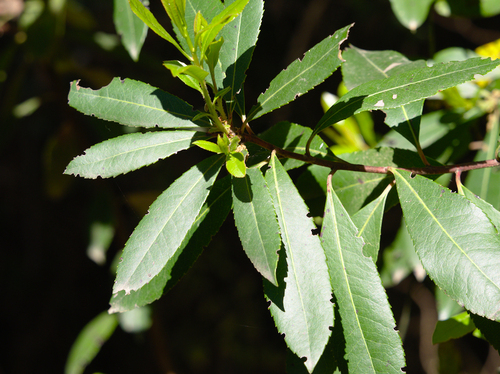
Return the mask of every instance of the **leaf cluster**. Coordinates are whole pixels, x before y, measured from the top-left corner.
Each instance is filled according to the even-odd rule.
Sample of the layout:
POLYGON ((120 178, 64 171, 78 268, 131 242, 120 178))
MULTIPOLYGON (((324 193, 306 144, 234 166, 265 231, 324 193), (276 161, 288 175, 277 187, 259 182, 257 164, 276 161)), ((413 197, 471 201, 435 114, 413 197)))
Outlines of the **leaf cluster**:
MULTIPOLYGON (((497 149, 499 101, 494 87, 478 90, 474 97, 464 99, 470 106, 457 112, 457 127, 472 117, 471 107, 478 108, 487 101, 494 102, 474 115, 489 115, 494 130, 489 132, 488 155, 479 155, 486 163, 446 165, 452 159, 428 148, 437 143, 421 136, 431 120, 423 115, 424 99, 451 92, 456 86, 492 71, 500 62, 480 57, 429 65, 424 61, 411 61, 394 51, 367 52, 352 46, 341 53, 340 47, 352 24, 334 32, 277 75, 248 112, 245 108, 244 81, 259 32, 263 11, 263 0, 238 0, 221 2, 217 0, 161 0, 176 32, 174 39, 139 0, 130 0, 131 9, 148 27, 179 50, 186 62, 171 60, 163 62, 172 75, 200 93, 205 102, 205 111, 199 112, 178 97, 142 82, 116 78, 107 86, 95 91, 72 82, 68 104, 85 114, 129 126, 155 129, 149 132, 127 134, 93 146, 70 163, 65 172, 87 178, 108 178, 134 170, 195 146, 215 154, 187 170, 157 198, 126 244, 117 272, 110 312, 122 312, 151 303, 162 295, 195 260, 232 210, 243 250, 263 278, 265 295, 277 328, 284 338, 293 360, 306 360, 290 371, 327 372, 347 367, 350 373, 400 373, 405 364, 404 353, 382 280, 386 270, 391 278, 393 269, 382 269, 382 279, 377 267, 383 214, 393 205, 400 203, 412 246, 425 272, 439 288, 469 312, 478 327, 497 330, 500 317, 500 262, 499 209, 471 193, 458 179, 459 193, 455 193, 423 175, 451 173, 499 166, 497 149), (290 122, 279 123, 259 136, 252 131, 251 121, 295 100, 328 78, 341 65, 347 92, 331 105, 312 130, 290 122), (318 135, 373 109, 386 112, 386 124, 409 145, 406 150, 393 147, 367 148, 338 157, 318 135), (297 181, 292 180, 287 171, 307 164, 297 181), (336 355, 326 348, 336 344, 336 355)), ((367 126, 363 132, 369 144, 377 142, 367 126)), ((433 119, 433 129, 443 123, 433 119)))

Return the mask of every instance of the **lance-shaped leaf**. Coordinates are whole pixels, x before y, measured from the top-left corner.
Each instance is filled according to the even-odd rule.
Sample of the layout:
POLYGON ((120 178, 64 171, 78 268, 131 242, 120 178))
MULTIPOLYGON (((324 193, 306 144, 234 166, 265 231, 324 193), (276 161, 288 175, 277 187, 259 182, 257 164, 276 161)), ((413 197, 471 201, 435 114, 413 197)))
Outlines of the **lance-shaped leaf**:
MULTIPOLYGON (((245 73, 250 63, 257 39, 259 34, 263 13, 263 0, 250 0, 242 12, 236 19, 232 21, 231 25, 222 29, 220 33, 224 40, 220 53, 220 65, 216 71, 216 77, 218 88, 230 87, 231 89, 226 96, 227 100, 235 100, 236 95, 241 108, 237 106, 239 114, 244 114, 244 103, 242 87, 246 77, 245 73)), ((236 101, 232 101, 230 111, 236 106, 236 101)), ((230 4, 233 0, 229 1, 225 0, 225 4, 230 4)))
POLYGON ((492 319, 500 319, 500 251, 500 239, 498 232, 484 212, 464 197, 421 176, 411 177, 409 172, 393 169, 396 180, 397 190, 408 230, 423 266, 432 280, 446 293, 462 306, 474 313, 492 319))
POLYGON ((443 90, 473 79, 478 75, 484 75, 500 64, 500 62, 481 58, 473 58, 468 60, 437 64, 431 67, 426 67, 395 75, 386 79, 370 81, 356 87, 343 96, 330 108, 320 120, 314 130, 313 136, 329 126, 362 111, 379 109, 380 110, 395 108, 436 94, 439 90, 443 90))
POLYGON ((496 209, 490 204, 476 195, 464 186, 461 186, 461 189, 465 197, 470 201, 481 209, 491 221, 494 226, 500 231, 500 212, 496 209))
MULTIPOLYGON (((342 66, 342 73, 347 88, 352 89, 359 85, 373 80, 382 79, 416 69, 426 67, 426 63, 424 60, 412 61, 408 60, 404 55, 394 51, 371 51, 363 50, 352 46, 343 52, 343 57, 346 61, 342 66)), ((422 154, 419 142, 420 123, 423 107, 423 99, 398 108, 383 110, 387 115, 385 123, 389 126, 392 127, 410 141, 417 149, 422 154)))
POLYGON ((84 154, 73 159, 67 167, 64 173, 77 175, 87 178, 96 178, 99 176, 103 178, 112 177, 149 165, 190 147, 194 141, 207 138, 206 134, 194 131, 160 131, 162 132, 136 133, 128 134, 107 140, 91 147, 86 150, 84 154))
POLYGON ((381 195, 370 203, 357 212, 352 217, 352 221, 359 230, 356 236, 363 238, 365 244, 363 250, 364 255, 371 258, 376 264, 380 245, 381 229, 386 199, 389 192, 392 186, 388 185, 381 195))
POLYGON ((151 206, 149 212, 138 225, 124 247, 123 259, 118 268, 116 280, 113 289, 114 294, 124 290, 126 294, 138 289, 150 282, 152 278, 158 274, 171 258, 175 256, 207 197, 210 189, 224 161, 224 156, 215 155, 194 166, 180 177, 165 191, 161 194, 151 206))
POLYGON ((65 374, 82 374, 101 349, 104 343, 108 340, 115 330, 118 324, 118 318, 105 312, 102 312, 91 320, 82 330, 70 350, 65 367, 65 374))
POLYGON ((401 340, 396 330, 393 316, 375 264, 370 257, 366 257, 363 253, 363 240, 357 236, 357 229, 335 193, 329 181, 325 211, 321 233, 321 242, 326 255, 332 285, 338 305, 343 327, 346 344, 346 356, 350 373, 402 373, 401 368, 405 366, 404 354, 401 340))
POLYGON ((329 328, 334 323, 333 305, 330 301, 332 293, 325 256, 318 237, 312 233, 316 228, 312 220, 308 215, 308 210, 291 179, 275 155, 272 154, 270 164, 271 168, 266 172, 266 179, 277 215, 285 250, 280 252, 282 267, 282 273, 278 263, 278 288, 273 286, 269 282, 265 282, 265 293, 271 302, 270 309, 279 332, 285 335, 287 346, 299 357, 306 357, 305 365, 311 373, 323 352, 331 333, 329 328))
MULTIPOLYGON (((187 30, 190 40, 194 42, 195 38, 194 28, 196 15, 199 11, 207 23, 210 23, 212 19, 224 9, 224 6, 220 0, 186 0, 186 5, 184 14, 187 26, 187 30)), ((172 26, 182 47, 187 51, 189 51, 189 47, 186 40, 175 23, 172 26)))
POLYGON ((129 0, 130 6, 134 13, 152 30, 161 37, 169 42, 175 46, 182 54, 188 58, 190 57, 171 35, 166 31, 156 19, 149 9, 146 8, 140 0, 129 0))
POLYGON ((244 250, 255 267, 262 275, 266 279, 276 286, 278 286, 276 275, 276 269, 278 261, 278 253, 281 243, 279 228, 270 193, 265 180, 259 168, 248 169, 245 178, 232 178, 233 182, 233 209, 235 221, 239 236, 244 250))
POLYGON ((148 30, 148 26, 139 18, 134 14, 127 0, 114 0, 114 5, 113 18, 117 33, 121 35, 121 42, 133 60, 137 61, 139 57, 140 51, 144 43, 148 30))
POLYGON ((348 32, 352 24, 339 30, 316 45, 304 55, 303 60, 297 60, 292 63, 272 80, 268 89, 257 98, 257 105, 253 107, 248 117, 249 120, 257 118, 290 102, 310 90, 330 76, 340 65, 342 61, 340 57, 340 45, 347 37, 348 32))
POLYGON ((195 122, 191 120, 198 112, 193 111, 191 106, 177 97, 142 82, 129 79, 114 78, 109 85, 97 90, 81 87, 78 81, 72 82, 69 94, 69 105, 87 115, 92 115, 98 118, 119 123, 123 125, 150 128, 154 127, 169 128, 191 128, 199 126, 208 126, 208 122, 201 120, 195 122))
POLYGON ((204 246, 208 245, 213 235, 215 235, 226 218, 231 208, 232 201, 231 196, 231 182, 229 176, 215 182, 206 201, 197 217, 185 237, 179 249, 163 268, 159 274, 137 291, 131 291, 128 295, 123 290, 111 297, 109 313, 124 312, 153 302, 161 297, 164 292, 173 287, 193 264, 201 253, 204 246))

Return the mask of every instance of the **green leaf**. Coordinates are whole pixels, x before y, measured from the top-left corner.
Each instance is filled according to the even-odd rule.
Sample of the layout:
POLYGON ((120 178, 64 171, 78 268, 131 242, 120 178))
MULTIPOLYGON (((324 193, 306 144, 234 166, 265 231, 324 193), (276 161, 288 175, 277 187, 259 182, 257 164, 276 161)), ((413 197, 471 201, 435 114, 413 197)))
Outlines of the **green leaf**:
MULTIPOLYGON (((303 126, 284 121, 278 123, 263 133, 259 135, 260 138, 276 146, 286 150, 301 154, 305 154, 307 141, 312 133, 311 129, 303 126)), ((332 161, 342 161, 332 153, 322 139, 318 138, 314 138, 310 146, 310 154, 315 157, 326 159, 332 161)), ((265 150, 259 152, 260 148, 251 144, 246 144, 250 154, 257 160, 261 161, 269 157, 271 151, 265 150)), ((291 159, 284 159, 282 162, 283 166, 288 170, 304 165, 303 161, 291 159)))
POLYGON ((139 18, 134 14, 127 0, 114 0, 114 7, 113 18, 117 33, 121 36, 121 42, 133 60, 137 62, 142 47, 147 36, 148 26, 139 18))
POLYGON ((257 105, 252 108, 248 117, 249 120, 255 119, 280 107, 292 101, 310 90, 330 76, 340 65, 342 61, 340 57, 340 45, 347 37, 348 32, 352 24, 335 32, 334 36, 330 36, 314 46, 310 51, 306 52, 302 60, 297 60, 292 63, 272 80, 268 89, 257 98, 257 105))
MULTIPOLYGON (((342 53, 346 61, 342 66, 342 72, 346 86, 351 89, 359 85, 373 80, 382 79, 416 69, 426 67, 426 62, 422 60, 414 61, 410 61, 403 55, 394 51, 369 51, 360 49, 352 46, 342 53)), ((392 127, 406 138, 419 150, 420 118, 422 114, 423 104, 423 99, 398 108, 383 110, 387 115, 385 122, 388 126, 392 127)))
POLYGON ((227 155, 226 163, 226 167, 229 173, 237 178, 244 178, 246 174, 245 156, 239 152, 232 152, 227 155))
POLYGON ((129 0, 130 7, 137 16, 152 30, 161 37, 169 42, 177 48, 183 55, 189 59, 190 57, 184 50, 163 27, 159 23, 150 11, 142 4, 140 0, 129 0))
POLYGON ((186 0, 161 0, 165 10, 171 20, 183 34, 183 38, 188 36, 187 29, 187 25, 185 21, 185 16, 186 0))
POLYGON ((363 240, 357 236, 357 229, 331 187, 331 180, 329 185, 321 234, 321 242, 326 254, 332 287, 337 301, 346 343, 346 357, 348 361, 349 372, 366 374, 393 373, 401 374, 401 368, 405 366, 404 355, 401 340, 395 328, 395 323, 387 297, 374 262, 363 254, 363 240))
POLYGON ((208 245, 213 235, 215 235, 226 218, 231 208, 232 203, 231 194, 231 184, 229 176, 215 182, 206 201, 196 219, 186 235, 179 249, 163 268, 158 275, 152 278, 152 280, 137 291, 132 291, 128 294, 123 291, 113 295, 110 301, 110 306, 109 313, 124 312, 153 302, 161 297, 164 292, 173 287, 192 265, 201 253, 204 246, 208 245))
MULTIPOLYGON (((339 170, 333 176, 332 183, 336 193, 351 216, 367 204, 378 197, 392 180, 389 176, 381 174, 366 173, 345 171, 339 170)), ((350 153, 341 155, 344 160, 350 163, 357 164, 379 166, 397 166, 399 167, 424 166, 417 153, 405 150, 386 148, 380 148, 350 153)), ((323 188, 326 192, 326 183, 323 182, 323 188)), ((439 163, 432 162, 434 165, 439 163)), ((325 171, 321 172, 324 176, 325 171)), ((327 181, 324 177, 323 181, 327 181)))
POLYGON ((230 5, 225 4, 226 6, 223 10, 214 17, 208 25, 201 33, 200 40, 201 50, 201 54, 204 55, 209 46, 215 39, 224 26, 225 26, 237 17, 243 10, 249 1, 250 0, 234 0, 230 5))
POLYGON ((80 87, 78 81, 72 82, 69 94, 69 105, 87 115, 92 115, 98 118, 119 123, 128 126, 151 128, 155 127, 168 128, 190 128, 210 125, 205 121, 196 121, 196 123, 190 120, 199 112, 193 111, 191 106, 177 97, 142 82, 129 79, 114 78, 109 85, 97 90, 80 87))
POLYGON ((104 141, 87 149, 84 154, 73 159, 67 167, 64 173, 94 179, 99 176, 103 178, 112 177, 149 165, 190 147, 196 139, 206 138, 206 134, 193 131, 158 131, 160 132, 138 133, 128 134, 104 141))
MULTIPOLYGON (((196 14, 200 11, 203 17, 207 22, 211 22, 211 20, 225 8, 220 0, 186 0, 185 17, 186 25, 188 25, 187 30, 190 40, 194 41, 195 39, 194 29, 196 14)), ((187 52, 190 49, 185 39, 182 35, 178 27, 174 23, 173 26, 174 30, 181 44, 187 52)))
POLYGON ((65 368, 65 374, 82 374, 85 370, 86 366, 93 360, 100 350, 102 346, 109 338, 112 335, 118 324, 118 320, 116 316, 110 315, 106 312, 102 312, 86 325, 82 330, 73 344, 69 353, 65 368))
POLYGON ((415 278, 419 281, 424 281, 426 274, 415 251, 414 246, 403 219, 395 238, 391 244, 383 250, 383 266, 381 272, 380 272, 384 287, 389 288, 397 285, 409 275, 413 272, 415 278))
POLYGON ((247 175, 243 178, 233 178, 233 209, 235 221, 239 236, 244 250, 255 267, 261 275, 274 285, 278 286, 276 275, 276 269, 278 261, 278 253, 281 243, 278 224, 270 193, 265 180, 259 168, 247 169, 247 175))
MULTIPOLYGON (((236 107, 240 115, 244 114, 244 97, 242 87, 246 77, 245 73, 251 62, 252 56, 258 37, 263 14, 263 0, 250 0, 239 16, 234 20, 230 26, 222 29, 220 33, 225 42, 221 49, 220 58, 220 67, 216 73, 217 86, 222 87, 232 87, 226 98, 228 101, 233 100, 237 97, 236 101, 231 101, 229 113, 236 107)), ((226 0, 224 4, 230 4, 232 0, 226 0)))
POLYGON ((496 350, 500 352, 500 320, 492 321, 486 318, 473 314, 471 314, 472 320, 474 324, 481 332, 487 340, 496 350))
MULTIPOLYGON (((465 186, 483 199, 490 203, 494 207, 498 210, 500 210, 500 195, 498 192, 498 186, 500 186, 500 167, 493 168, 485 168, 468 172, 465 186)), ((498 122, 497 121, 494 125, 492 130, 488 132, 484 140, 485 150, 481 149, 477 154, 474 159, 476 161, 495 158, 495 150, 497 145, 498 133, 499 133, 498 122)))
POLYGON ((426 19, 429 13, 430 7, 434 0, 391 0, 391 6, 393 11, 397 18, 400 23, 411 31, 415 32, 417 28, 421 26, 426 19))
POLYGON ((219 146, 219 145, 209 141, 201 140, 200 140, 193 142, 193 143, 201 148, 214 153, 218 154, 223 153, 219 146))
POLYGON ((476 327, 473 322, 470 316, 466 311, 461 313, 443 321, 438 321, 432 337, 432 343, 434 344, 443 343, 449 340, 459 338, 475 330, 476 327))
POLYGON ((224 161, 224 156, 215 155, 194 166, 180 177, 166 190, 161 194, 151 206, 149 212, 138 225, 124 248, 123 259, 118 268, 116 280, 113 289, 113 295, 123 290, 126 294, 139 289, 150 282, 152 278, 158 274, 171 258, 176 256, 182 242, 195 220, 224 161))
POLYGON ((409 172, 392 169, 396 179, 397 189, 405 220, 416 250, 424 267, 432 280, 452 298, 471 312, 492 319, 500 318, 500 273, 498 269, 500 265, 500 238, 496 229, 484 212, 461 195, 456 194, 424 177, 418 176, 411 178, 409 172))
POLYGON ((313 136, 329 126, 362 111, 371 110, 382 110, 394 108, 434 95, 440 90, 452 87, 472 79, 477 75, 483 75, 499 65, 500 61, 492 61, 491 59, 473 58, 468 60, 445 63, 401 73, 385 79, 370 81, 356 87, 340 98, 325 114, 316 126, 313 132, 313 136))
POLYGON ((382 221, 385 210, 384 209, 387 196, 392 187, 389 185, 378 198, 374 200, 357 212, 351 217, 354 224, 359 230, 356 236, 363 238, 364 242, 363 253, 366 257, 371 257, 376 264, 380 246, 380 242, 382 221))
POLYGON ((202 93, 203 92, 200 85, 204 80, 209 73, 198 67, 194 65, 187 65, 179 61, 166 61, 162 64, 171 72, 173 77, 178 77, 182 81, 188 86, 202 93))
POLYGON ((307 357, 305 364, 309 372, 312 372, 323 352, 331 333, 329 328, 334 322, 333 305, 330 301, 332 290, 330 285, 325 256, 318 237, 312 233, 316 228, 311 218, 307 216, 308 210, 289 176, 274 153, 270 161, 270 168, 266 174, 266 179, 278 218, 284 250, 280 252, 280 261, 278 265, 278 289, 268 282, 264 282, 266 295, 271 302, 270 309, 279 332, 285 335, 287 346, 299 357, 307 357))
POLYGON ((463 186, 461 188, 463 192, 465 197, 475 205, 481 209, 491 221, 493 225, 497 228, 497 231, 500 230, 500 212, 496 209, 490 204, 482 199, 478 196, 473 193, 468 189, 463 186))

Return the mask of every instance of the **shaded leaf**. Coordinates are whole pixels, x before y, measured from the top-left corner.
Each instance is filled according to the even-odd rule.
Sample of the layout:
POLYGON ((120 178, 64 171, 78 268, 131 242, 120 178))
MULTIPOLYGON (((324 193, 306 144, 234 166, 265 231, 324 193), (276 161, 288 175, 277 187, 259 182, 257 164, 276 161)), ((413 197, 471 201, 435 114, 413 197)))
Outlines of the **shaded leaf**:
POLYGON ((280 253, 280 261, 278 265, 278 288, 265 281, 265 294, 271 301, 270 310, 280 333, 284 334, 287 345, 298 357, 306 357, 305 365, 311 373, 323 352, 331 333, 329 327, 333 325, 334 318, 333 305, 330 301, 332 291, 330 284, 324 253, 317 235, 313 235, 312 231, 316 229, 312 219, 307 216, 308 212, 305 204, 287 173, 275 155, 271 155, 270 168, 266 174, 266 180, 269 187, 278 219, 284 248, 280 253))
MULTIPOLYGON (((500 195, 498 192, 498 186, 500 186, 500 167, 496 167, 494 168, 485 168, 468 172, 465 186, 473 192, 492 205, 495 209, 500 210, 500 195)), ((496 129, 492 129, 492 131, 488 132, 484 140, 486 146, 485 150, 481 149, 477 154, 473 160, 477 161, 494 158, 495 150, 497 145, 498 133, 498 124, 495 125, 496 129)))
MULTIPOLYGON (((284 121, 276 124, 266 131, 259 135, 260 138, 280 148, 300 154, 305 154, 307 141, 312 133, 312 129, 293 123, 284 121)), ((331 161, 335 161, 339 160, 329 149, 322 139, 318 137, 313 139, 310 146, 310 154, 315 157, 326 159, 331 161)), ((248 144, 247 147, 252 158, 251 159, 252 164, 265 160, 269 157, 270 151, 262 149, 252 144, 248 144)), ((282 159, 282 165, 288 170, 302 166, 305 162, 292 159, 282 159)))
POLYGON ((438 64, 433 66, 408 71, 385 79, 370 81, 357 86, 339 99, 325 114, 315 127, 313 136, 329 126, 362 111, 378 109, 382 110, 394 108, 434 95, 440 90, 452 87, 472 79, 477 75, 483 75, 498 66, 500 62, 481 58, 473 58, 468 60, 438 64))
MULTIPOLYGON (((239 115, 244 114, 244 98, 242 88, 246 77, 245 73, 251 61, 253 52, 260 30, 263 13, 263 0, 250 0, 239 16, 233 21, 230 26, 223 28, 220 33, 225 42, 221 49, 220 58, 220 71, 216 72, 217 81, 218 87, 232 87, 226 96, 226 100, 236 100, 236 96, 241 97, 239 115)), ((232 112, 236 105, 236 101, 231 101, 229 112, 232 112)), ((226 0, 224 4, 230 4, 233 0, 230 1, 226 0)))
POLYGON ((121 35, 121 42, 133 60, 137 62, 142 47, 147 36, 148 26, 138 17, 134 14, 129 4, 128 0, 114 0, 114 5, 113 18, 117 33, 121 35))
POLYGON ((215 235, 226 218, 231 208, 232 201, 231 196, 231 185, 229 176, 215 182, 206 201, 197 217, 185 237, 179 249, 163 268, 159 274, 137 291, 131 291, 128 295, 123 290, 111 297, 109 313, 124 312, 153 302, 161 297, 164 292, 173 287, 193 264, 201 253, 204 246, 208 245, 213 235, 215 235))
POLYGON ((434 282, 453 299, 472 312, 491 319, 500 318, 500 275, 498 271, 500 264, 500 238, 497 231, 483 211, 461 195, 454 194, 449 190, 421 176, 410 178, 410 172, 392 169, 396 179, 397 189, 405 220, 416 250, 426 271, 434 282))
POLYGON ((496 350, 500 352, 500 320, 494 321, 471 313, 472 320, 474 324, 481 332, 487 340, 496 350))
POLYGON ((128 134, 104 141, 87 149, 84 154, 73 159, 67 167, 64 173, 77 175, 87 178, 96 178, 99 176, 103 178, 112 177, 149 165, 157 161, 168 157, 180 151, 188 148, 198 139, 207 138, 206 134, 194 131, 160 131, 162 132, 136 133, 128 134))
POLYGON ((86 325, 82 330, 73 344, 69 353, 65 368, 65 374, 80 374, 84 372, 86 367, 94 358, 98 353, 103 345, 109 338, 112 335, 118 324, 118 320, 116 316, 110 315, 106 312, 102 312, 86 325))
POLYGON ((97 90, 80 87, 78 80, 71 83, 69 95, 69 105, 87 115, 91 115, 101 119, 117 122, 123 125, 150 128, 156 127, 167 128, 191 128, 199 126, 209 126, 208 122, 201 120, 194 122, 190 121, 198 112, 193 111, 191 106, 177 97, 145 83, 128 79, 122 80, 118 78, 114 78, 109 85, 97 90))
POLYGON ((383 266, 380 273, 384 287, 389 288, 397 285, 410 274, 413 272, 414 276, 418 281, 422 281, 426 275, 425 271, 422 267, 421 263, 415 251, 414 246, 403 219, 395 238, 391 244, 383 250, 383 266))
POLYGON ((473 193, 465 187, 462 186, 461 188, 466 198, 482 210, 491 221, 497 230, 500 231, 500 212, 496 209, 490 204, 482 199, 478 196, 473 193))
POLYGON ((329 36, 321 42, 317 44, 310 50, 306 52, 302 60, 297 60, 292 63, 272 80, 268 89, 257 98, 257 105, 253 107, 248 116, 249 120, 257 118, 290 102, 310 90, 330 76, 340 65, 342 61, 340 57, 340 45, 347 37, 348 32, 352 24, 335 32, 334 36, 329 36))
POLYGON ((432 337, 432 343, 435 344, 442 343, 452 339, 456 339, 474 331, 476 327, 473 322, 470 316, 467 312, 463 312, 446 320, 438 321, 432 337))
POLYGON ((233 178, 233 209, 235 222, 242 245, 247 255, 256 268, 263 277, 276 286, 278 285, 276 277, 276 269, 278 261, 278 253, 281 243, 280 232, 274 208, 269 190, 260 169, 253 168, 247 170, 247 174, 245 178, 233 178))
POLYGON ((113 289, 113 295, 123 290, 127 293, 141 288, 160 272, 170 259, 176 256, 182 242, 195 220, 224 161, 224 156, 215 155, 194 166, 174 182, 170 187, 161 194, 151 206, 149 212, 141 221, 126 244, 113 289))
POLYGON ((371 257, 374 263, 376 264, 380 246, 381 229, 386 199, 391 187, 389 184, 385 189, 381 195, 370 203, 362 208, 351 217, 354 224, 358 229, 357 237, 363 238, 364 243, 363 250, 363 254, 368 257, 371 257))
POLYGON ((326 255, 332 285, 338 305, 343 327, 346 344, 346 356, 350 373, 402 373, 401 368, 405 366, 404 354, 401 340, 395 328, 395 322, 375 264, 370 257, 366 257, 363 253, 363 240, 357 236, 357 229, 331 187, 331 181, 327 193, 327 199, 321 234, 321 242, 326 255))

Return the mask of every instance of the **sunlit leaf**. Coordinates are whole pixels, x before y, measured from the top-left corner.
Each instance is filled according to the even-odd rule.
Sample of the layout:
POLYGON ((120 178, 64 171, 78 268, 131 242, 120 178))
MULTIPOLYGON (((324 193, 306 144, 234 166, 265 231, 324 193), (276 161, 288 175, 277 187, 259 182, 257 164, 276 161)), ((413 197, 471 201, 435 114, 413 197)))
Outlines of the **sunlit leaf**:
POLYGON ((174 256, 177 256, 182 242, 195 220, 224 161, 224 156, 215 155, 194 166, 180 177, 166 190, 161 194, 151 206, 149 212, 141 221, 126 244, 113 289, 113 295, 123 290, 126 294, 139 289, 152 280, 174 256))
POLYGON ((350 373, 401 373, 401 368, 405 366, 404 354, 401 340, 395 328, 395 321, 375 264, 372 259, 363 254, 363 240, 357 236, 358 230, 329 184, 327 199, 321 233, 321 240, 326 256, 332 285, 338 305, 343 327, 346 344, 346 356, 350 373))
POLYGON ((329 328, 334 323, 333 305, 330 301, 332 291, 331 287, 324 253, 317 235, 313 235, 315 226, 311 218, 307 216, 308 210, 289 176, 274 154, 270 163, 271 168, 266 172, 266 180, 270 190, 279 223, 284 250, 280 251, 280 260, 278 264, 278 287, 273 286, 270 282, 265 282, 265 293, 271 302, 270 309, 279 332, 285 335, 287 346, 299 357, 306 357, 305 365, 311 373, 322 354, 328 341, 331 332, 329 328))
POLYGON ((310 51, 306 52, 302 60, 296 60, 280 73, 272 80, 268 89, 257 98, 257 105, 253 107, 248 116, 249 119, 255 119, 288 103, 310 90, 330 76, 340 65, 342 61, 340 57, 340 45, 347 37, 348 32, 352 24, 339 30, 333 35, 316 44, 310 51))
POLYGON ((316 126, 313 133, 315 135, 327 127, 356 113, 368 110, 381 110, 395 108, 434 95, 440 90, 452 87, 469 80, 474 79, 476 75, 483 75, 499 65, 500 61, 492 61, 491 59, 473 58, 465 61, 451 62, 413 70, 384 79, 371 81, 360 85, 350 91, 339 99, 325 114, 316 126))
POLYGON ((408 229, 422 264, 433 281, 453 299, 473 313, 492 319, 500 319, 500 274, 498 270, 500 265, 500 239, 498 232, 484 212, 464 197, 454 193, 424 177, 418 176, 411 178, 409 172, 392 169, 395 176, 399 198, 408 229))
POLYGON ((191 119, 199 112, 194 112, 191 106, 177 97, 145 83, 128 79, 122 80, 115 77, 110 84, 97 90, 81 87, 78 81, 71 82, 69 97, 69 105, 81 112, 102 119, 117 122, 123 125, 150 128, 156 127, 167 128, 190 128, 210 125, 204 118, 192 123, 191 119))
POLYGON ((206 201, 197 217, 185 237, 179 249, 163 268, 159 274, 137 291, 131 291, 128 295, 123 290, 111 297, 109 313, 124 312, 153 302, 161 297, 164 292, 173 287, 192 265, 201 253, 203 249, 210 241, 213 235, 215 235, 226 218, 231 208, 231 185, 229 176, 215 182, 206 201))
POLYGON ((112 177, 138 169, 170 156, 182 150, 189 148, 196 140, 206 138, 206 134, 193 131, 157 131, 159 132, 139 133, 128 134, 107 140, 91 147, 85 151, 85 154, 77 157, 66 167, 65 174, 72 174, 87 178, 96 178, 99 176, 103 178, 112 177))
POLYGON ((473 322, 470 316, 467 312, 463 312, 446 320, 440 321, 437 322, 436 327, 433 334, 432 341, 433 344, 443 343, 451 339, 456 339, 461 337, 473 331, 476 327, 473 322))

